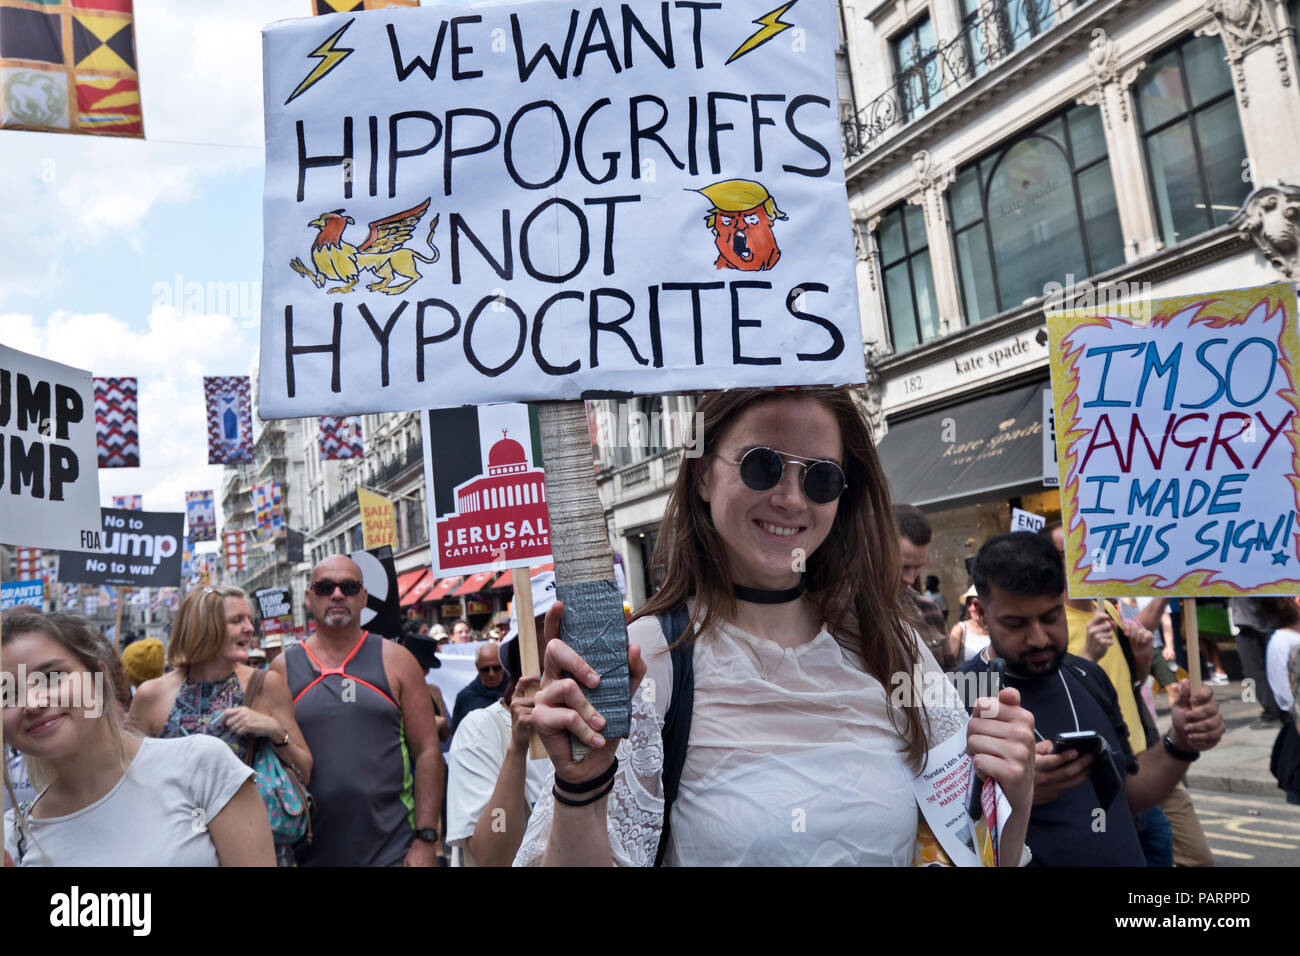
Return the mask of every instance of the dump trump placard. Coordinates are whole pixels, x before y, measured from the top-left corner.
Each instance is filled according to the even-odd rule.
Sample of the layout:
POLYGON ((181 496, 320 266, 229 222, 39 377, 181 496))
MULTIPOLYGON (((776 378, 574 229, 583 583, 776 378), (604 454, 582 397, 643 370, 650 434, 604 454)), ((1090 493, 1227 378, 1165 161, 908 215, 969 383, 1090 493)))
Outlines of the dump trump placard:
POLYGON ((1300 447, 1295 385, 1300 348, 1294 286, 1279 285, 1141 302, 1112 309, 1058 312, 1048 316, 1070 596, 1140 595, 1162 591, 1181 596, 1300 593, 1297 453, 1300 447))
POLYGON ((85 548, 98 538, 101 526, 93 381, 91 373, 0 345, 0 543, 59 549, 85 548))
POLYGON ((858 382, 864 378, 854 250, 839 144, 835 5, 823 2, 643 3, 533 1, 520 4, 440 5, 280 22, 264 31, 267 156, 260 413, 265 417, 322 415, 578 397, 584 394, 858 382))

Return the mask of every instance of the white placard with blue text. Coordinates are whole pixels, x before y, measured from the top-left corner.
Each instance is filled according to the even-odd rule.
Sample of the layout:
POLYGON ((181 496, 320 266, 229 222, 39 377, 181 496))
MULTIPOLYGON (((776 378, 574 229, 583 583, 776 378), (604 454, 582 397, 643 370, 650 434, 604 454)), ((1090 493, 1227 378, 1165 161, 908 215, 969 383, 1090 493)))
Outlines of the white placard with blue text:
POLYGON ((346 414, 530 400, 573 399, 595 392, 648 393, 736 387, 854 383, 865 380, 853 244, 841 154, 836 68, 837 6, 823 0, 637 3, 534 2, 435 6, 308 18, 274 24, 263 32, 266 131, 265 242, 259 409, 263 418, 346 414))

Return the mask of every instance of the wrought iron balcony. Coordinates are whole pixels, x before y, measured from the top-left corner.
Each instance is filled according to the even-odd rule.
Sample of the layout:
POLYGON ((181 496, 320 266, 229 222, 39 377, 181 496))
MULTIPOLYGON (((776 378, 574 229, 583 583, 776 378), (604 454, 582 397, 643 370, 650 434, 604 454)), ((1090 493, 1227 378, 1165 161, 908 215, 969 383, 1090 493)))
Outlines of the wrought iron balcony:
POLYGON ((919 52, 893 79, 891 86, 842 124, 843 149, 846 162, 852 162, 881 144, 888 136, 913 122, 1085 5, 1091 0, 981 0, 978 10, 965 18, 958 36, 934 48, 919 52))

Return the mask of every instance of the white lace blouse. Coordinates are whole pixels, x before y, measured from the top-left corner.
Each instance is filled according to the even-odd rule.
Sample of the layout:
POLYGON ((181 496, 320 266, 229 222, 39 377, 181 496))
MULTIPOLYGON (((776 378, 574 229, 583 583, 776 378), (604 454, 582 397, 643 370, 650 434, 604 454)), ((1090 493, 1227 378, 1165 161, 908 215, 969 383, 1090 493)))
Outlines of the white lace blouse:
MULTIPOLYGON (((854 654, 840 646, 824 627, 809 643, 789 649, 726 624, 712 635, 697 642, 694 651, 694 710, 679 792, 673 808, 667 865, 907 865, 912 862, 919 812, 899 733, 889 719, 890 691, 861 669, 854 654)), ((661 732, 671 690, 672 665, 659 623, 651 616, 629 626, 629 640, 640 645, 649 671, 633 699, 632 735, 618 747, 620 765, 608 806, 608 834, 616 865, 653 866, 663 821, 661 732)), ((531 819, 515 865, 538 865, 545 851, 554 806, 549 779, 531 819)), ((939 714, 931 706, 932 746, 964 727, 967 715, 951 697, 939 714)), ((920 645, 921 667, 926 673, 943 673, 924 645, 920 645)))

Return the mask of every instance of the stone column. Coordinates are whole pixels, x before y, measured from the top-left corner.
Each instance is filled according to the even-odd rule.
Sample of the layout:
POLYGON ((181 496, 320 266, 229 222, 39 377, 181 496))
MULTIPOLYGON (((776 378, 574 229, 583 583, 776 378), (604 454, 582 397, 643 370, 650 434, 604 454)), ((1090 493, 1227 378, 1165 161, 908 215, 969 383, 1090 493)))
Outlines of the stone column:
POLYGON ((869 216, 859 207, 851 206, 851 213, 857 263, 858 292, 864 342, 868 348, 873 346, 882 351, 890 349, 890 342, 876 234, 881 220, 881 215, 869 216))
POLYGON ((1089 46, 1088 63, 1093 75, 1093 84, 1077 101, 1080 105, 1096 106, 1100 109, 1124 242, 1125 262, 1153 253, 1162 247, 1158 226, 1152 208, 1148 178, 1141 140, 1131 106, 1130 88, 1146 64, 1140 61, 1122 68, 1116 42, 1098 27, 1093 32, 1089 46))
POLYGON ((1300 181, 1300 90, 1297 86, 1291 60, 1283 42, 1276 10, 1267 0, 1203 0, 1212 18, 1195 33, 1199 36, 1219 36, 1224 43, 1236 93, 1253 184, 1257 187, 1276 180, 1300 181))
POLYGON ((941 168, 928 151, 922 150, 914 155, 912 159, 921 190, 908 198, 909 204, 921 206, 925 215, 928 248, 934 280, 939 323, 939 335, 946 335, 962 327, 961 302, 951 230, 943 195, 944 191, 955 180, 955 169, 951 166, 941 168))

